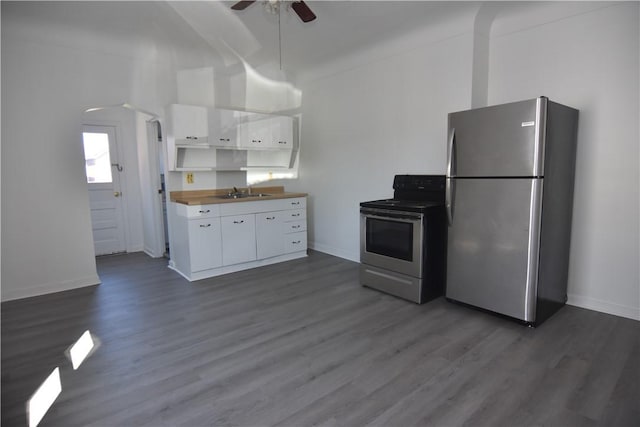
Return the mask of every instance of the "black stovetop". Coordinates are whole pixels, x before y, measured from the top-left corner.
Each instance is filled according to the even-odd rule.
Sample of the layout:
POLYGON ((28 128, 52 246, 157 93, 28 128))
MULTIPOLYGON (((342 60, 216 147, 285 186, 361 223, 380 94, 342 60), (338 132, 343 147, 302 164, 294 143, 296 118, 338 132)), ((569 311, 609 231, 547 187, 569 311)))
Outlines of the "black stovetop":
POLYGON ((395 175, 393 184, 394 192, 394 198, 370 201, 360 203, 360 207, 382 209, 398 211, 417 212, 424 212, 428 209, 435 208, 439 208, 444 205, 445 193, 445 175, 395 175))

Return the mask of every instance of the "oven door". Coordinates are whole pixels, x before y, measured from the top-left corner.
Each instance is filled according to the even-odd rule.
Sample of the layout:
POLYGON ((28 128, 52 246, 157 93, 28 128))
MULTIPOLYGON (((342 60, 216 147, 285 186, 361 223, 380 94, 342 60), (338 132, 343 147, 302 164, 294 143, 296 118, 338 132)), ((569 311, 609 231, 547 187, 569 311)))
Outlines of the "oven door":
POLYGON ((362 263, 419 278, 422 277, 422 270, 423 246, 422 242, 423 230, 423 214, 368 208, 361 208, 360 213, 360 259, 362 263))

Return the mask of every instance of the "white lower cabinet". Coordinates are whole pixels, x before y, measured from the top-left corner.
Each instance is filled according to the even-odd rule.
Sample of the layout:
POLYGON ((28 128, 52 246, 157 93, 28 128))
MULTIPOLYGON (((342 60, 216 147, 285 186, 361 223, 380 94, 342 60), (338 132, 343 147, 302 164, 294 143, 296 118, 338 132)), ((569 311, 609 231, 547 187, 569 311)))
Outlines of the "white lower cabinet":
POLYGON ((175 204, 175 220, 172 235, 171 267, 191 281, 307 256, 306 197, 297 198, 279 199, 193 206, 175 204))
POLYGON ((277 212, 269 212, 256 214, 255 218, 256 224, 256 246, 258 259, 268 258, 280 255, 285 253, 282 237, 283 233, 283 213, 279 211, 277 212))
POLYGON ((188 221, 189 249, 191 271, 195 272, 220 267, 222 264, 222 254, 220 218, 208 218, 204 219, 196 219, 188 221))
POLYGON ((221 218, 222 233, 222 264, 226 266, 256 260, 256 238, 255 215, 251 214, 247 215, 243 215, 224 217, 221 218))

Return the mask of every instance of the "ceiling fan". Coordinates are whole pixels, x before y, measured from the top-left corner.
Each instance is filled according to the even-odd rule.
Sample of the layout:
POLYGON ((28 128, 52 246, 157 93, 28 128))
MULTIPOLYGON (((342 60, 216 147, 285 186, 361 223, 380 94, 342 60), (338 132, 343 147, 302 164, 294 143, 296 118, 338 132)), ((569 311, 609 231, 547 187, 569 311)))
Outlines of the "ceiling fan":
MULTIPOLYGON (((293 1, 289 4, 294 11, 300 18, 304 23, 309 22, 315 20, 316 16, 311 10, 305 3, 306 2, 299 0, 301 1, 293 1)), ((237 10, 244 10, 252 4, 256 2, 256 0, 245 0, 235 3, 230 9, 237 10)), ((277 12, 281 3, 283 3, 283 0, 266 0, 264 2, 266 7, 271 10, 277 12)))

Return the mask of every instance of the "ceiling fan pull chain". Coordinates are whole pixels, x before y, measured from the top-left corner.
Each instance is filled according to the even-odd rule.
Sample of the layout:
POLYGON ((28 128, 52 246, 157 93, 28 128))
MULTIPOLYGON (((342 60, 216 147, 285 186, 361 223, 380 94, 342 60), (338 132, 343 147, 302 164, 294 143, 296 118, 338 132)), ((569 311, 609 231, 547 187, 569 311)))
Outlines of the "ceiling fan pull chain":
POLYGON ((281 8, 278 8, 278 30, 279 50, 279 63, 280 69, 282 72, 282 49, 281 28, 281 8))

